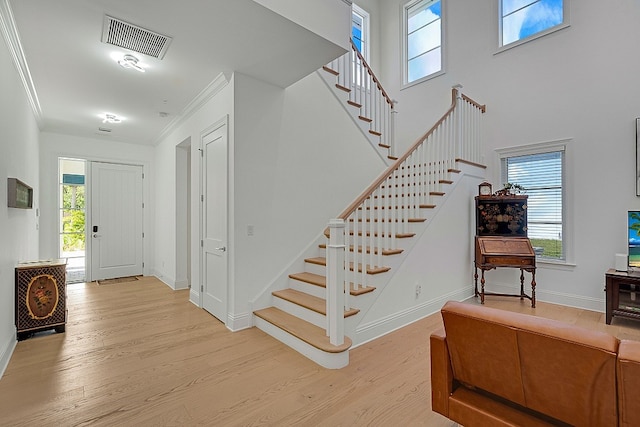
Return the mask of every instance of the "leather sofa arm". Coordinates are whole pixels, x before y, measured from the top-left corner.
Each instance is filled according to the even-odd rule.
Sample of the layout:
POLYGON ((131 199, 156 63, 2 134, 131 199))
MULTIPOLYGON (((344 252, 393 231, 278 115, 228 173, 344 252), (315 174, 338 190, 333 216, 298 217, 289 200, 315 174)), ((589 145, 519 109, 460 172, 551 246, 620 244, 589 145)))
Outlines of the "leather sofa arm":
POLYGON ((618 368, 618 400, 619 426, 624 427, 632 427, 640 425, 640 396, 638 393, 638 378, 640 378, 640 342, 627 340, 621 340, 619 348, 617 370, 618 368))
POLYGON ((449 398, 453 391, 453 375, 448 348, 446 341, 446 335, 444 329, 431 334, 430 339, 431 378, 431 396, 432 410, 447 417, 449 416, 449 398))

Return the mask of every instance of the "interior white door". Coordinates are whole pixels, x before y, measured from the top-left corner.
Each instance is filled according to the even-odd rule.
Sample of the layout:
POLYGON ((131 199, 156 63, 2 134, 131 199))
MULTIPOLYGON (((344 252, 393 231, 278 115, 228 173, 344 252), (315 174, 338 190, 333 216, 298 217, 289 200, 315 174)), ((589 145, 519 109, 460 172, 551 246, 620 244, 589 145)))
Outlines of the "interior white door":
POLYGON ((220 320, 226 323, 227 311, 228 279, 227 232, 228 183, 227 174, 228 167, 227 156, 227 130, 225 124, 203 137, 202 142, 202 186, 203 190, 202 209, 202 277, 203 283, 201 288, 203 293, 202 302, 204 308, 220 320))
POLYGON ((143 274, 143 229, 142 166, 95 162, 91 162, 91 214, 90 235, 91 279, 96 280, 138 275, 143 274))

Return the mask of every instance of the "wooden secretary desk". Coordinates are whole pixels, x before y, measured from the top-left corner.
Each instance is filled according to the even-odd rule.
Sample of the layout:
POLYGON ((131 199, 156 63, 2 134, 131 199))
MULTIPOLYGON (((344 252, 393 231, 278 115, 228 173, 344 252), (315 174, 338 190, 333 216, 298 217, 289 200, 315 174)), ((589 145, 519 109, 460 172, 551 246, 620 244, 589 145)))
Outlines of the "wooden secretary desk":
POLYGON ((497 195, 480 195, 475 197, 476 225, 475 250, 475 272, 474 277, 476 298, 479 294, 483 305, 485 295, 494 295, 520 297, 521 301, 524 297, 531 301, 531 307, 535 307, 535 276, 536 264, 535 253, 527 236, 527 195, 497 195), (520 269, 520 294, 493 293, 485 291, 485 271, 503 267, 520 269), (531 295, 526 295, 524 287, 524 271, 530 272, 532 276, 531 285, 531 295), (481 270, 481 288, 478 292, 478 269, 481 270))

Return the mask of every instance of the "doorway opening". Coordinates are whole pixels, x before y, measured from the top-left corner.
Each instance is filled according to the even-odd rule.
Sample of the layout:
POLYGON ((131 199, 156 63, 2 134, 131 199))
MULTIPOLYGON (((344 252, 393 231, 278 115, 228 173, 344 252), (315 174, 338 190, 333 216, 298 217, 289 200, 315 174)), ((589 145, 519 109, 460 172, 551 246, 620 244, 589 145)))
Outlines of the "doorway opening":
POLYGON ((85 265, 86 247, 86 199, 85 195, 86 181, 86 161, 79 159, 59 158, 59 165, 58 169, 59 175, 59 258, 67 258, 67 283, 77 283, 86 281, 85 265))

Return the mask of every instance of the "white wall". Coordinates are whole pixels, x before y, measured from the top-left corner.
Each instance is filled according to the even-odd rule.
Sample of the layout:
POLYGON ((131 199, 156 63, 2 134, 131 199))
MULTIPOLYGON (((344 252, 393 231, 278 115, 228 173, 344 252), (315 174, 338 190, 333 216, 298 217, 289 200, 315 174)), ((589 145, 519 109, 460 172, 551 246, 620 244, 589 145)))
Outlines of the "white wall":
POLYGON ((292 2, 288 0, 254 0, 258 3, 332 42, 348 51, 350 49, 348 41, 351 26, 350 11, 350 6, 341 0, 307 0, 303 2, 292 2))
POLYGON ((40 206, 40 201, 38 142, 38 128, 23 87, 4 42, 0 40, 0 127, 2 134, 0 140, 0 237, 0 310, 0 375, 4 370, 8 362, 16 342, 16 334, 14 312, 15 297, 14 268, 18 262, 39 259, 38 219, 36 213, 40 206), (34 188, 34 200, 33 209, 7 208, 7 177, 17 178, 34 188))
POLYGON ((142 165, 145 176, 143 183, 143 200, 145 205, 143 220, 143 228, 145 235, 143 250, 144 274, 150 274, 153 270, 153 263, 154 233, 152 233, 155 215, 154 195, 152 191, 154 179, 154 167, 153 163, 154 147, 143 145, 122 143, 109 140, 105 138, 99 139, 92 139, 52 133, 42 132, 40 136, 40 171, 41 198, 40 231, 40 257, 45 259, 58 257, 58 196, 59 190, 58 167, 58 157, 65 157, 128 164, 142 165))
MULTIPOLYGON (((538 264, 538 299, 604 311, 604 272, 614 264, 614 253, 626 253, 626 210, 640 208, 640 200, 635 195, 635 136, 634 119, 640 115, 637 71, 640 67, 640 58, 636 53, 639 36, 640 2, 624 0, 607 4, 605 20, 601 2, 594 0, 571 1, 571 27, 497 54, 497 3, 446 1, 446 74, 403 90, 400 86, 400 34, 401 0, 381 2, 380 13, 386 17, 382 25, 382 55, 386 60, 381 75, 391 94, 399 99, 398 131, 400 143, 408 144, 440 116, 449 102, 451 85, 462 82, 466 94, 487 105, 485 161, 488 167, 487 177, 496 184, 500 176, 494 149, 568 138, 572 139, 568 160, 570 168, 566 184, 570 213, 565 222, 573 231, 571 261, 576 265, 558 266, 538 264)), ((487 279, 510 287, 514 282, 512 274, 494 273, 487 279)), ((462 260, 452 258, 450 267, 460 266, 462 260)))

